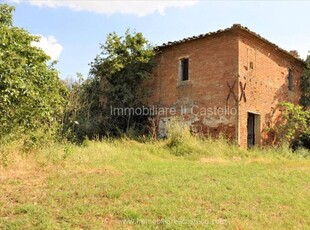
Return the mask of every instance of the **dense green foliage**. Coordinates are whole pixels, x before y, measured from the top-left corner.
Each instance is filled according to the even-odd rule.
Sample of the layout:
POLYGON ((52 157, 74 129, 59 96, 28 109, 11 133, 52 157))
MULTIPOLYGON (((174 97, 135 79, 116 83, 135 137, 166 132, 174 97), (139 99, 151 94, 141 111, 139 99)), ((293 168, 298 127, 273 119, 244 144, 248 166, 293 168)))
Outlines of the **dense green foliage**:
POLYGON ((310 111, 299 105, 295 105, 288 102, 284 102, 280 104, 282 112, 282 118, 281 123, 275 129, 278 141, 283 143, 285 142, 290 143, 293 148, 295 149, 299 147, 305 147, 310 149, 310 141, 308 137, 310 133, 309 121, 310 119, 310 111))
POLYGON ((93 78, 83 79, 82 75, 78 74, 78 81, 72 83, 68 85, 70 90, 69 97, 69 104, 66 109, 64 120, 63 135, 64 138, 67 138, 71 141, 75 141, 79 142, 86 138, 92 138, 100 136, 106 131, 104 129, 106 122, 103 111, 100 105, 100 95, 102 94, 98 80, 93 78))
POLYGON ((306 60, 306 65, 307 65, 302 76, 301 77, 300 87, 302 95, 301 97, 300 104, 306 107, 310 107, 310 55, 309 55, 306 60))
POLYGON ((45 54, 42 50, 32 45, 33 42, 38 41, 39 38, 31 35, 23 29, 13 26, 12 13, 15 9, 5 4, 0 4, 0 99, 0 139, 7 136, 16 136, 21 133, 29 133, 40 129, 47 133, 54 132, 57 125, 61 119, 64 106, 66 102, 65 97, 68 91, 58 77, 58 73, 50 61, 50 57, 45 54))
POLYGON ((304 110, 302 106, 293 104, 288 102, 285 102, 280 104, 282 108, 283 121, 282 122, 278 127, 278 128, 280 132, 280 137, 283 141, 287 141, 290 142, 295 139, 299 138, 301 135, 309 130, 308 123, 309 118, 310 120, 310 112, 306 110, 304 110))
POLYGON ((150 77, 153 64, 152 60, 154 52, 148 41, 145 39, 141 33, 131 33, 128 29, 124 36, 119 36, 115 33, 111 33, 107 37, 105 44, 101 46, 101 52, 91 64, 90 78, 74 85, 72 89, 71 98, 74 102, 75 107, 69 108, 67 119, 69 126, 78 139, 82 139, 86 136, 92 138, 96 136, 113 135, 118 135, 131 129, 137 130, 144 126, 140 125, 147 119, 142 116, 136 116, 128 114, 113 113, 113 108, 137 108, 143 105, 142 101, 143 89, 142 85, 144 80, 150 77))
POLYGON ((100 79, 104 85, 104 95, 107 99, 107 104, 109 105, 123 107, 135 107, 141 105, 141 88, 139 87, 144 79, 149 78, 152 67, 151 60, 154 54, 148 42, 141 33, 134 33, 132 36, 128 30, 127 30, 124 37, 120 37, 113 33, 109 34, 105 44, 101 46, 102 51, 100 55, 98 55, 93 63, 92 62, 91 74, 100 79))

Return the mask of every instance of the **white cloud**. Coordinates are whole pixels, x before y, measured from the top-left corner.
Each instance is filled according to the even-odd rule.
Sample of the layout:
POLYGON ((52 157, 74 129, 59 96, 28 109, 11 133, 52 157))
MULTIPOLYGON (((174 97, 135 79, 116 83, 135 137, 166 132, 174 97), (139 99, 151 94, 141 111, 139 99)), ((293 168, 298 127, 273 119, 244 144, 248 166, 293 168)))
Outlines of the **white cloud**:
POLYGON ((40 41, 38 42, 34 42, 31 44, 42 49, 46 54, 50 56, 52 60, 58 60, 59 57, 63 49, 63 47, 59 44, 54 36, 51 36, 45 37, 41 35, 37 35, 40 36, 40 41))
MULTIPOLYGON (((30 4, 43 7, 43 6, 50 7, 66 7, 78 11, 89 11, 97 13, 107 14, 120 13, 127 14, 131 14, 139 16, 143 16, 157 12, 163 14, 166 8, 173 7, 182 8, 188 6, 194 5, 199 1, 195 0, 184 0, 180 1, 172 0, 161 1, 157 0, 130 0, 124 1, 116 0, 114 1, 108 0, 54 0, 18 0, 18 2, 29 2, 30 4)), ((10 0, 15 1, 17 0, 10 0)))

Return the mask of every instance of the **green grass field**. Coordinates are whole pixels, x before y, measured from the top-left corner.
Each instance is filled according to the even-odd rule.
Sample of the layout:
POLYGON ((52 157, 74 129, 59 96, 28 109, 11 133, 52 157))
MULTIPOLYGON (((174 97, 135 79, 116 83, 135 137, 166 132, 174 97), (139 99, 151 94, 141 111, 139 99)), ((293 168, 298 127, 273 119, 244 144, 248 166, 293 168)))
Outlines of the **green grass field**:
POLYGON ((172 148, 168 148, 167 141, 142 143, 127 139, 113 141, 89 142, 84 146, 54 144, 34 153, 22 154, 11 152, 8 166, 0 168, 0 229, 310 229, 310 158, 301 155, 307 153, 292 153, 286 148, 275 150, 242 150, 223 141, 199 141, 181 149, 182 156, 177 156, 171 153, 181 153, 172 148))

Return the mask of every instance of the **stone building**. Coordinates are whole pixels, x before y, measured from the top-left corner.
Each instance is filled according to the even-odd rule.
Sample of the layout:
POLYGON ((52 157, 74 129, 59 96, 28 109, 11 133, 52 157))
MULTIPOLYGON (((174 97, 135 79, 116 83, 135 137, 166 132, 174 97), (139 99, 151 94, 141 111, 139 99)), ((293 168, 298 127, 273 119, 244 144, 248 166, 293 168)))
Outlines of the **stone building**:
POLYGON ((216 136, 222 133, 228 137, 236 140, 239 145, 243 147, 262 144, 272 141, 272 135, 267 131, 273 128, 279 122, 281 112, 278 106, 280 102, 286 101, 298 103, 300 97, 299 80, 306 64, 298 56, 297 51, 286 51, 245 27, 236 24, 227 29, 196 36, 173 42, 169 42, 157 47, 156 63, 153 73, 153 77, 146 85, 146 104, 165 112, 158 114, 163 122, 174 116, 181 116, 194 132, 200 132, 216 136))

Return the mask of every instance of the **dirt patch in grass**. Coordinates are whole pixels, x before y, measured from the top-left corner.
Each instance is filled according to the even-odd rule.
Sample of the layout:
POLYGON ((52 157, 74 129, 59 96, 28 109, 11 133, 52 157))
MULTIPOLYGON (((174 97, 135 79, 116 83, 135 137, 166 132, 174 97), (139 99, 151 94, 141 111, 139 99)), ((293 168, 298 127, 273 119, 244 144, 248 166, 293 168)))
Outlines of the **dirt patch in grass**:
POLYGON ((36 206, 41 200, 45 199, 47 192, 48 168, 41 168, 37 165, 32 162, 25 162, 20 162, 16 163, 9 168, 0 169, 0 202, 0 217, 5 215, 7 219, 14 219, 15 211, 14 211, 16 207, 26 203, 31 203, 36 206))

